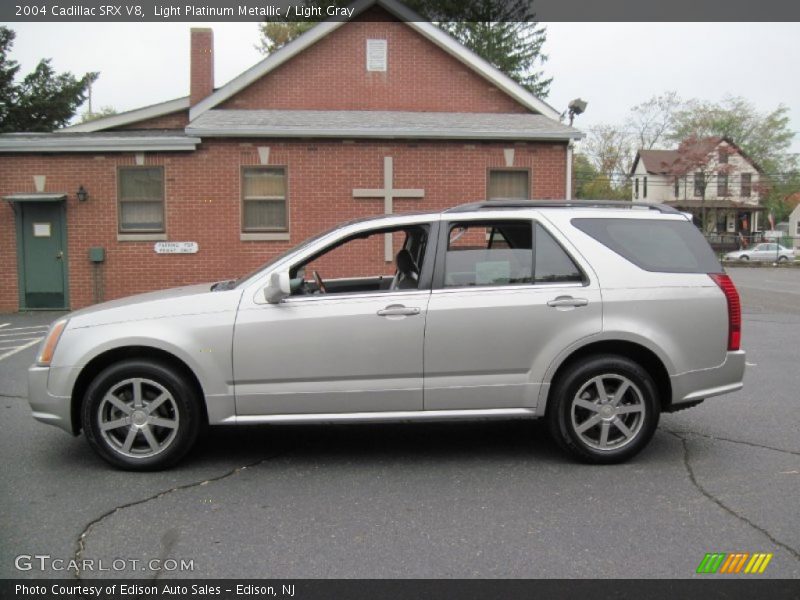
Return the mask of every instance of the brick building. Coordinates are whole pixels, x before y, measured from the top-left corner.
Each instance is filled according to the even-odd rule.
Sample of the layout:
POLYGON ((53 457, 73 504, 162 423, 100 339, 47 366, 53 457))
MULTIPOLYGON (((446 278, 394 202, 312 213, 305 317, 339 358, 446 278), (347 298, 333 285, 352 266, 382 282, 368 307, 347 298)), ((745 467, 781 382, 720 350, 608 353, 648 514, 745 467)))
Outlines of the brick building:
MULTIPOLYGON (((78 308, 100 301, 154 289, 236 277, 301 241, 344 220, 376 214, 436 209, 488 197, 566 198, 570 195, 571 142, 581 134, 559 122, 558 113, 429 23, 418 21, 394 0, 362 1, 350 22, 323 22, 220 88, 214 89, 212 30, 191 30, 191 79, 189 96, 45 134, 9 134, 0 136, 0 244, 0 311, 34 308, 78 308), (194 242, 179 247, 165 242, 194 242)), ((336 276, 334 264, 326 275, 336 276)))

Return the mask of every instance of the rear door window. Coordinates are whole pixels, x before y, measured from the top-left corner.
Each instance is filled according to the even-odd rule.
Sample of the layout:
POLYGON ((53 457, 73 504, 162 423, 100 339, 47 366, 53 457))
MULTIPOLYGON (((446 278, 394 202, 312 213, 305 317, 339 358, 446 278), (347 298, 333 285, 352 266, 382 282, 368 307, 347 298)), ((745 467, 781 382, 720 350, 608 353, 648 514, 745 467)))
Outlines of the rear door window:
POLYGON ((454 223, 450 226, 448 242, 445 258, 444 287, 498 286, 533 283, 532 268, 531 221, 526 221, 489 223, 479 222, 454 223))
POLYGON ((444 263, 444 287, 501 286, 540 283, 582 282, 585 277, 572 259, 542 225, 526 220, 515 221, 474 221, 450 224, 444 263))
POLYGON ((722 268, 708 243, 697 228, 690 221, 637 219, 591 218, 575 218, 570 221, 576 227, 642 269, 653 272, 690 273, 704 273, 721 272, 722 268))

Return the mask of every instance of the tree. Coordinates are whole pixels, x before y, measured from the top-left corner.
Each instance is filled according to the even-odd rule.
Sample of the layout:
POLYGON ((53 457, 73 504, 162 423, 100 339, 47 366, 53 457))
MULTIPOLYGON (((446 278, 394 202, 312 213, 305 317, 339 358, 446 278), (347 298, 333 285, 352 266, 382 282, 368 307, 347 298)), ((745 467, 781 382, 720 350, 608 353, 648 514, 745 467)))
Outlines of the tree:
POLYGON ((630 190, 626 184, 613 188, 608 177, 598 171, 586 155, 575 152, 573 162, 574 197, 577 199, 600 200, 617 199, 621 200, 630 198, 630 190))
MULTIPOLYGON (((553 79, 546 77, 540 67, 549 58, 542 51, 546 38, 546 28, 535 21, 535 13, 531 10, 532 3, 526 0, 507 0, 500 2, 493 0, 407 0, 407 5, 454 37, 461 43, 534 94, 543 99, 547 97, 553 79), (459 18, 458 22, 451 21, 456 14, 459 18)), ((267 21, 259 25, 260 37, 257 47, 263 54, 270 54, 301 35, 316 25, 316 21, 267 21)), ((305 0, 305 6, 337 4, 336 2, 323 0, 305 0)))
POLYGON ((681 107, 682 103, 676 92, 670 91, 653 97, 646 101, 630 108, 628 123, 625 125, 631 129, 631 135, 635 136, 637 149, 652 149, 661 144, 672 134, 675 126, 675 112, 681 107))
POLYGON ((310 21, 298 21, 294 22, 286 21, 267 21, 259 25, 260 37, 259 41, 256 47, 260 52, 266 55, 271 54, 288 43, 292 41, 316 25, 318 22, 310 21))
POLYGON ((598 125, 590 130, 584 142, 582 142, 581 150, 585 154, 596 170, 604 176, 612 187, 618 188, 626 186, 635 152, 635 145, 631 136, 612 125, 598 125))
POLYGON ((720 104, 698 100, 690 100, 674 112, 674 125, 668 137, 673 141, 680 141, 690 137, 701 138, 714 136, 731 138, 745 153, 766 171, 771 172, 790 170, 796 166, 796 158, 789 151, 795 134, 791 128, 788 107, 782 104, 770 112, 762 112, 757 110, 752 103, 741 97, 728 96, 720 104))
POLYGON ((16 33, 4 26, 0 26, 0 132, 48 132, 67 124, 85 100, 90 83, 97 78, 98 73, 88 73, 78 80, 71 72, 56 73, 50 63, 50 59, 42 59, 33 71, 24 77, 21 82, 16 82, 16 76, 20 68, 17 62, 10 59, 8 55, 13 45, 16 33))
MULTIPOLYGON (((546 28, 536 21, 531 2, 524 0, 507 0, 501 3, 494 0, 471 0, 458 3, 457 13, 460 18, 457 22, 438 20, 437 15, 437 2, 409 2, 413 6, 419 3, 418 9, 454 38, 539 98, 547 98, 553 78, 547 77, 539 67, 547 61, 548 56, 542 52, 546 37, 546 28)), ((439 10, 444 9, 444 18, 453 14, 452 3, 445 0, 439 0, 439 10)))
POLYGON ((80 122, 85 123, 109 116, 117 114, 117 111, 113 107, 109 106, 104 106, 95 111, 90 111, 88 110, 82 113, 80 122))

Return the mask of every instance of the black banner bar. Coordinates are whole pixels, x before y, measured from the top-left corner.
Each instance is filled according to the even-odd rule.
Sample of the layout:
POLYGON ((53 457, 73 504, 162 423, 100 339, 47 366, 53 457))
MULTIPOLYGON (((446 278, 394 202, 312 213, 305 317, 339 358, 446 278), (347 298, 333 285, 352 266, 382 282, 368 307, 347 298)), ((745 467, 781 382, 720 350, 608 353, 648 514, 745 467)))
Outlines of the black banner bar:
MULTIPOLYGON (((401 4, 411 9, 419 16, 407 15, 406 20, 467 21, 507 21, 536 20, 544 22, 752 22, 800 21, 800 3, 789 0, 674 0, 665 3, 648 0, 495 0, 488 2, 477 0, 406 0, 401 4)), ((348 20, 367 0, 349 3, 343 0, 1 0, 0 5, 0 22, 144 22, 251 21, 278 20, 295 21, 348 20)), ((391 6, 400 4, 399 0, 386 0, 391 6)))
POLYGON ((689 580, 390 580, 165 580, 161 581, 100 579, 96 580, 0 580, 0 598, 7 600, 76 600, 96 598, 102 600, 166 600, 170 599, 217 600, 265 600, 275 598, 282 600, 423 600, 558 599, 673 600, 677 599, 728 600, 766 598, 773 600, 797 600, 800 596, 800 580, 768 580, 746 576, 724 578, 701 578, 689 580))

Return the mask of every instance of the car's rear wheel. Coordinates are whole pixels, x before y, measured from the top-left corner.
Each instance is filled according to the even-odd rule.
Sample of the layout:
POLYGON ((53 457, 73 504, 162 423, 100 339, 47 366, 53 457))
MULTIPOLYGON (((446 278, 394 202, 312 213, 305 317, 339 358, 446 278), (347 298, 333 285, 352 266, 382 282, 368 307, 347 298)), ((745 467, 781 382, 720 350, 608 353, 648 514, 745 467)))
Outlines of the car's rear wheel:
POLYGON ((555 383, 548 408, 548 423, 552 436, 561 447, 575 457, 585 462, 606 464, 623 462, 641 451, 653 436, 659 420, 660 410, 657 392, 652 378, 640 365, 625 357, 614 355, 598 355, 568 366, 555 383))
POLYGON ((110 365, 96 377, 88 388, 82 408, 82 425, 90 445, 101 457, 114 466, 129 470, 156 470, 172 466, 185 455, 195 442, 202 423, 199 401, 192 387, 180 373, 157 362, 133 359, 110 365))

